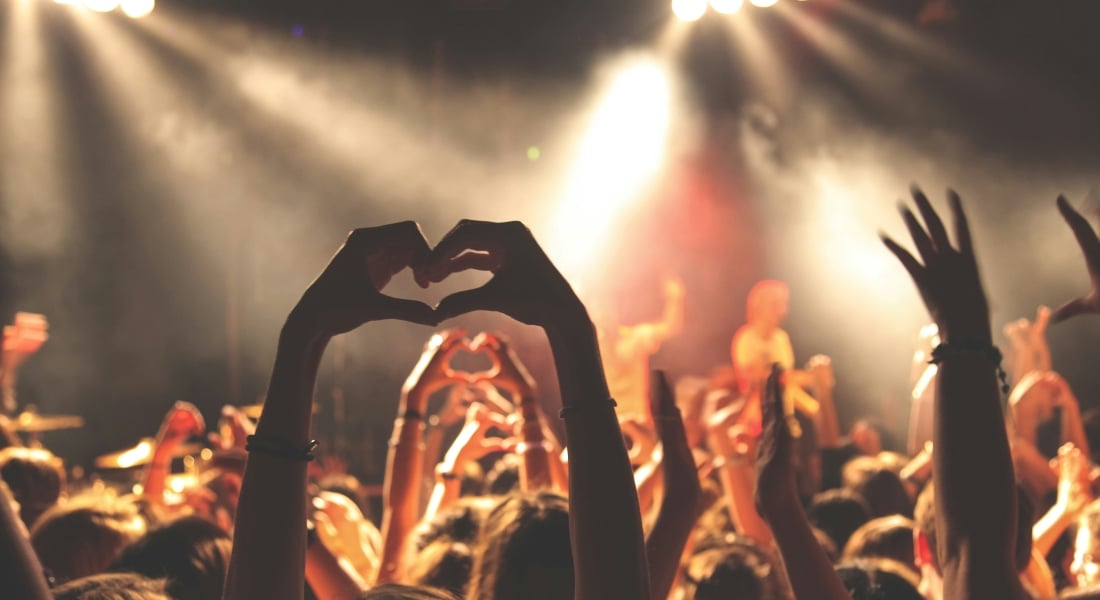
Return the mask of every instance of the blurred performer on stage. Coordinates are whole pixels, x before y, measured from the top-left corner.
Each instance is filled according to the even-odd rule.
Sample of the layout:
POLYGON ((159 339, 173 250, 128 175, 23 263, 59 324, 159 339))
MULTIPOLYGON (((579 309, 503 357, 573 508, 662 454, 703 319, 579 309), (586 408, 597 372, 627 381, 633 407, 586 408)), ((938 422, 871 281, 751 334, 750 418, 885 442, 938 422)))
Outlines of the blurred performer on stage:
POLYGON ((2 353, 0 353, 0 414, 14 415, 18 408, 15 389, 18 370, 28 357, 38 351, 48 337, 48 323, 44 315, 22 312, 15 314, 14 324, 3 327, 2 353))
POLYGON ((666 340, 680 333, 683 327, 685 290, 682 281, 671 276, 664 281, 664 309, 661 317, 658 321, 625 326, 613 322, 597 323, 597 331, 607 382, 613 398, 617 401, 619 415, 635 415, 649 422, 648 389, 650 358, 666 340))
POLYGON ((792 433, 799 434, 801 429, 793 417, 795 409, 812 419, 818 414, 819 404, 802 387, 810 382, 809 374, 794 369, 795 359, 790 339, 781 326, 788 313, 789 289, 785 283, 775 280, 766 280, 756 283, 750 290, 746 304, 746 323, 736 331, 731 344, 731 357, 737 376, 739 391, 747 401, 739 421, 753 437, 759 434, 761 421, 760 396, 773 364, 779 364, 786 374, 786 409, 792 433))

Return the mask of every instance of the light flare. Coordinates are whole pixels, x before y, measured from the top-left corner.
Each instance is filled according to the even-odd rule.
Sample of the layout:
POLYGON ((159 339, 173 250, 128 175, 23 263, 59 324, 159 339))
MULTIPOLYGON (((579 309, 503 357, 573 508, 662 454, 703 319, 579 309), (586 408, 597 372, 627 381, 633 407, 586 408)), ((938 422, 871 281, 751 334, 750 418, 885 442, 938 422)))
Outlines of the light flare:
POLYGON ((690 22, 699 20, 705 13, 707 9, 707 0, 672 0, 671 7, 673 14, 682 21, 690 22))

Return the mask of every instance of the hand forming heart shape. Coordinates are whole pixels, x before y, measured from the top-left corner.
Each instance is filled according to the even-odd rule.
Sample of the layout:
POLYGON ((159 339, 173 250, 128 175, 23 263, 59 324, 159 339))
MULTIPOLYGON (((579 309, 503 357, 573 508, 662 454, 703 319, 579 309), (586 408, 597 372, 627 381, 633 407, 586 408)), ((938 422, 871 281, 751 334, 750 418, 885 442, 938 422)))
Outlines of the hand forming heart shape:
POLYGON ((463 220, 432 250, 417 223, 410 221, 353 231, 322 273, 307 289, 291 316, 323 334, 332 335, 347 332, 371 320, 396 319, 433 326, 444 320, 477 310, 501 312, 525 323, 547 327, 559 324, 562 317, 587 317, 582 304, 523 224, 518 222, 496 223, 463 220), (415 300, 395 298, 380 292, 393 276, 408 267, 421 287, 442 281, 452 274, 471 269, 493 272, 493 278, 483 286, 446 296, 435 308, 415 300))

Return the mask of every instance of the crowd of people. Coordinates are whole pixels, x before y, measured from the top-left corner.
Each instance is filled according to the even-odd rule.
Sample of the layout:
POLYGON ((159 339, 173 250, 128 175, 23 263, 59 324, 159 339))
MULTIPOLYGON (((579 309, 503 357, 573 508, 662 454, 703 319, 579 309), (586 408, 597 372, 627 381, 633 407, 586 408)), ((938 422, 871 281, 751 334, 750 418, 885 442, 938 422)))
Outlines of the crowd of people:
MULTIPOLYGON (((914 208, 901 211, 915 252, 884 236, 883 242, 908 272, 934 323, 924 331, 913 374, 914 417, 907 452, 884 447, 884 431, 873 418, 860 419, 843 432, 837 416, 836 382, 829 357, 815 355, 800 370, 784 324, 789 290, 779 281, 760 281, 748 297, 746 323, 734 334, 728 368, 671 381, 661 370, 647 370, 648 356, 679 330, 683 317, 683 284, 669 279, 662 320, 629 328, 601 328, 524 225, 462 221, 433 248, 413 221, 354 230, 282 323, 268 394, 257 420, 241 407, 225 407, 212 433, 197 408, 181 401, 169 409, 154 440, 112 458, 114 466, 140 468, 139 483, 125 488, 70 475, 64 464, 14 419, 0 418, 0 597, 31 600, 457 599, 958 600, 1100 598, 1100 495, 1100 412, 1082 411, 1067 381, 1052 369, 1045 327, 1100 309, 1100 238, 1063 197, 1057 206, 1081 246, 1094 288, 1088 295, 1004 327, 1005 357, 997 347, 966 216, 958 196, 949 193, 952 233, 923 193, 913 189, 914 208), (495 311, 544 330, 556 369, 562 404, 550 411, 523 362, 501 333, 440 329, 433 333, 403 386, 389 446, 380 513, 372 509, 363 484, 310 438, 314 388, 322 355, 331 339, 377 320, 396 319, 434 328, 472 311, 495 311), (469 268, 493 273, 487 285, 453 294, 434 307, 381 292, 393 276, 408 267, 422 287, 469 268), (457 352, 485 355, 492 368, 474 373, 453 366, 457 352), (565 437, 558 439, 550 418, 564 423, 565 437), (210 447, 192 448, 196 436, 210 447)), ((45 341, 45 320, 24 313, 5 333, 2 378, 5 406, 13 412, 16 368, 45 341)))

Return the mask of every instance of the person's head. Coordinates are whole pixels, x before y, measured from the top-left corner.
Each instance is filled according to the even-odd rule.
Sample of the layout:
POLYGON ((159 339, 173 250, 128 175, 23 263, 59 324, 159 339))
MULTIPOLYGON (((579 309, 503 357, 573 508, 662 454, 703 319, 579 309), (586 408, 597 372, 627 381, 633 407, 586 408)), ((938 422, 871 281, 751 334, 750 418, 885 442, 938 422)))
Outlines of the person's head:
POLYGON ((108 497, 93 496, 71 500, 63 506, 57 506, 43 514, 31 530, 31 544, 43 567, 61 582, 69 581, 104 572, 125 546, 142 536, 146 529, 146 524, 134 503, 108 497))
POLYGON ((475 551, 474 569, 467 599, 472 600, 492 600, 523 597, 535 600, 562 600, 574 598, 572 552, 569 531, 568 503, 564 497, 548 492, 541 492, 533 495, 517 495, 506 497, 487 515, 481 531, 479 547, 475 551))
POLYGON ((458 597, 444 590, 428 587, 389 583, 375 586, 359 595, 359 600, 458 600, 458 597))
POLYGON ((843 468, 842 479, 844 487, 856 493, 867 502, 872 518, 897 514, 912 517, 912 504, 904 483, 896 473, 884 467, 877 457, 861 456, 848 461, 843 468))
POLYGON ((8 486, 13 496, 21 506, 20 518, 28 528, 32 527, 36 520, 47 510, 55 505, 65 490, 65 476, 61 460, 46 449, 18 447, 8 447, 0 450, 0 477, 8 486))
POLYGON ((905 572, 905 567, 884 559, 847 562, 837 567, 836 572, 853 600, 924 600, 918 589, 919 582, 910 574, 905 572))
POLYGON ((485 477, 485 493, 496 496, 511 494, 519 488, 520 468, 520 459, 515 453, 508 453, 503 455, 498 459, 485 477))
POLYGON ((701 600, 722 600, 733 598, 748 600, 785 600, 787 596, 779 569, 774 565, 766 552, 746 537, 695 554, 687 563, 684 570, 685 597, 701 600))
POLYGON ((164 581, 145 578, 140 575, 129 573, 113 573, 85 577, 52 589, 54 600, 173 600, 165 591, 164 581))
POLYGON ((356 506, 361 514, 366 518, 370 519, 370 511, 369 504, 361 492, 362 484, 356 477, 346 474, 331 474, 324 477, 318 484, 318 486, 322 492, 330 492, 342 495, 352 501, 356 506))
POLYGON ((873 419, 868 418, 864 418, 856 421, 852 426, 849 436, 853 444, 861 454, 869 456, 874 456, 880 453, 883 449, 883 427, 873 419))
POLYGON ((498 504, 498 499, 482 496, 472 496, 458 499, 447 507, 437 512, 430 521, 421 522, 414 536, 416 551, 420 551, 435 542, 439 541, 463 543, 472 546, 478 541, 481 528, 486 516, 498 504))
POLYGON ((837 548, 844 548, 852 534, 871 518, 870 509, 865 501, 857 494, 847 489, 834 489, 815 495, 809 507, 807 516, 812 524, 826 533, 834 542, 837 548))
POLYGON ((894 560, 904 565, 916 573, 918 569, 914 557, 914 532, 916 525, 912 520, 899 515, 874 518, 862 526, 851 536, 843 552, 843 559, 848 560, 882 558, 894 560))
POLYGON ((771 330, 779 327, 787 315, 789 302, 789 288, 785 283, 775 280, 764 280, 756 283, 750 290, 746 304, 746 319, 748 323, 766 330, 771 330))
POLYGON ((202 517, 193 516, 179 519, 150 531, 124 549, 108 568, 112 571, 137 573, 152 578, 164 578, 167 582, 167 591, 175 600, 203 600, 209 598, 216 598, 221 594, 227 572, 231 551, 231 540, 228 534, 216 524, 202 517))
POLYGON ((457 595, 464 595, 469 583, 473 565, 473 554, 467 544, 439 539, 418 552, 410 568, 408 576, 410 581, 417 584, 446 590, 457 595))

